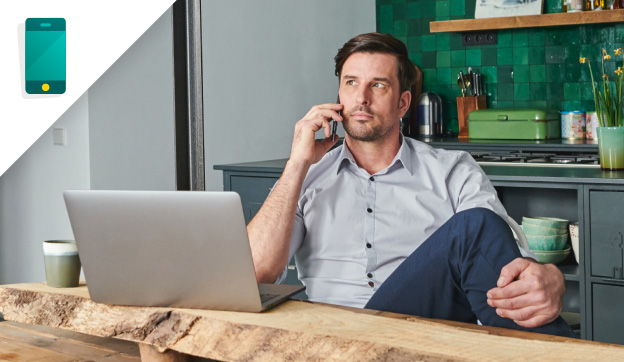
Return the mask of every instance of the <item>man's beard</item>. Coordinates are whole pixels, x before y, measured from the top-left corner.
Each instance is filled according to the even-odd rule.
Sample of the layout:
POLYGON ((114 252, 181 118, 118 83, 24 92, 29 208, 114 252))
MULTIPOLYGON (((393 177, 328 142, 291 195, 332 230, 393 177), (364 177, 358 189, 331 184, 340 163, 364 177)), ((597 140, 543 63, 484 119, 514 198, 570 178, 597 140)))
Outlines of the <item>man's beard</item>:
POLYGON ((350 111, 349 114, 342 123, 346 133, 350 138, 361 141, 369 142, 377 140, 386 135, 391 129, 384 129, 383 123, 376 123, 371 127, 368 125, 372 123, 371 121, 363 122, 366 124, 359 124, 360 122, 350 120, 350 115, 356 112, 365 112, 371 115, 376 119, 376 115, 369 109, 363 106, 359 106, 350 111))

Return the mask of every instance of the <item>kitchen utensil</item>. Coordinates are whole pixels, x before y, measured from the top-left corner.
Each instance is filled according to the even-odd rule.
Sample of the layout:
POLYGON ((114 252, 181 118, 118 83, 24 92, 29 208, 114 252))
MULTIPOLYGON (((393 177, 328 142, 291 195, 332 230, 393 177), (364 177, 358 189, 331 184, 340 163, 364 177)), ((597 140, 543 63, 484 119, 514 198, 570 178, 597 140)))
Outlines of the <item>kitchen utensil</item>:
POLYGON ((466 80, 463 72, 461 71, 459 72, 460 76, 459 83, 462 88, 462 94, 464 97, 467 92, 467 89, 466 80))
POLYGON ((482 94, 482 76, 480 73, 476 73, 474 77, 475 77, 475 95, 478 96, 482 94))
POLYGON ((473 73, 471 68, 469 66, 468 71, 468 79, 469 77, 468 85, 470 89, 470 94, 471 96, 475 96, 475 88, 474 73, 473 73))
POLYGON ((457 82, 457 83, 459 86, 462 93, 462 97, 465 97, 465 92, 463 86, 463 81, 460 75, 458 75, 457 82))
POLYGON ((436 93, 430 92, 424 92, 419 97, 417 104, 417 112, 420 135, 429 136, 439 135, 443 134, 442 123, 442 102, 440 97, 436 93))

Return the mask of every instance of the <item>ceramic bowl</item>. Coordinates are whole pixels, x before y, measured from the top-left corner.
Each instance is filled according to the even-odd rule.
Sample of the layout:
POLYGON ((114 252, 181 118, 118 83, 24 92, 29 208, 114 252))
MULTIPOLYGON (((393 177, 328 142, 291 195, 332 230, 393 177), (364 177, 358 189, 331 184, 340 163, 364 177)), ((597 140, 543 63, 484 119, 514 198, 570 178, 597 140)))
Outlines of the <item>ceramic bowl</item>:
POLYGON ((573 222, 575 223, 570 223, 569 227, 570 231, 571 243, 577 264, 579 264, 579 227, 578 222, 573 222))
POLYGON ((554 228, 528 223, 522 225, 523 232, 527 235, 549 236, 552 235, 562 235, 567 233, 567 229, 554 228))
POLYGON ((547 227, 561 229, 567 229, 569 221, 564 219, 555 218, 549 217, 523 217, 522 220, 523 225, 526 224, 532 224, 547 227))
POLYGON ((526 235, 529 246, 531 250, 536 250, 555 251, 564 249, 566 246, 568 238, 568 234, 567 233, 563 235, 537 236, 533 235, 526 235))
POLYGON ((550 263, 555 264, 564 261, 569 254, 571 249, 570 247, 565 248, 567 249, 554 251, 549 251, 531 250, 535 255, 540 262, 545 263, 550 263))

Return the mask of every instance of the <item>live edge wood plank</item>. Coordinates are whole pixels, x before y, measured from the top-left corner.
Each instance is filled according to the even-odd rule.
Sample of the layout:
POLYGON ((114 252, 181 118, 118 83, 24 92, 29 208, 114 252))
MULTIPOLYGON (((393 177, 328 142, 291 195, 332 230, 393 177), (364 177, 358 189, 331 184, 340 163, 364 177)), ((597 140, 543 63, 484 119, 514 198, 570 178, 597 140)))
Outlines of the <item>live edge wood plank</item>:
POLYGON ((119 338, 153 346, 160 352, 171 350, 185 354, 227 361, 385 361, 444 361, 563 360, 572 361, 579 360, 624 361, 624 347, 620 346, 458 323, 447 323, 408 316, 290 300, 264 313, 245 313, 167 308, 144 308, 106 305, 91 302, 86 286, 64 289, 49 288, 42 283, 0 286, 0 310, 6 320, 57 327, 98 336, 119 338))
POLYGON ((624 8, 619 10, 597 11, 587 11, 571 13, 560 13, 536 15, 509 17, 440 21, 430 22, 430 33, 447 32, 456 32, 486 30, 541 27, 591 24, 620 22, 624 21, 624 8))

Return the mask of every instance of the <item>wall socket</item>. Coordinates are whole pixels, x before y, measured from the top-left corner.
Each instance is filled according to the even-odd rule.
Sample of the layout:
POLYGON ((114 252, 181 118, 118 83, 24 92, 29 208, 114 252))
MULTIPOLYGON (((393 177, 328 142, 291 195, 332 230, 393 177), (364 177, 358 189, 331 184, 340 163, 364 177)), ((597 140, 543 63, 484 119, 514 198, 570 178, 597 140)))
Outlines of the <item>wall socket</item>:
POLYGON ((497 31, 491 30, 490 31, 486 31, 470 32, 462 33, 462 45, 465 46, 488 45, 497 45, 498 41, 497 35, 497 31))

